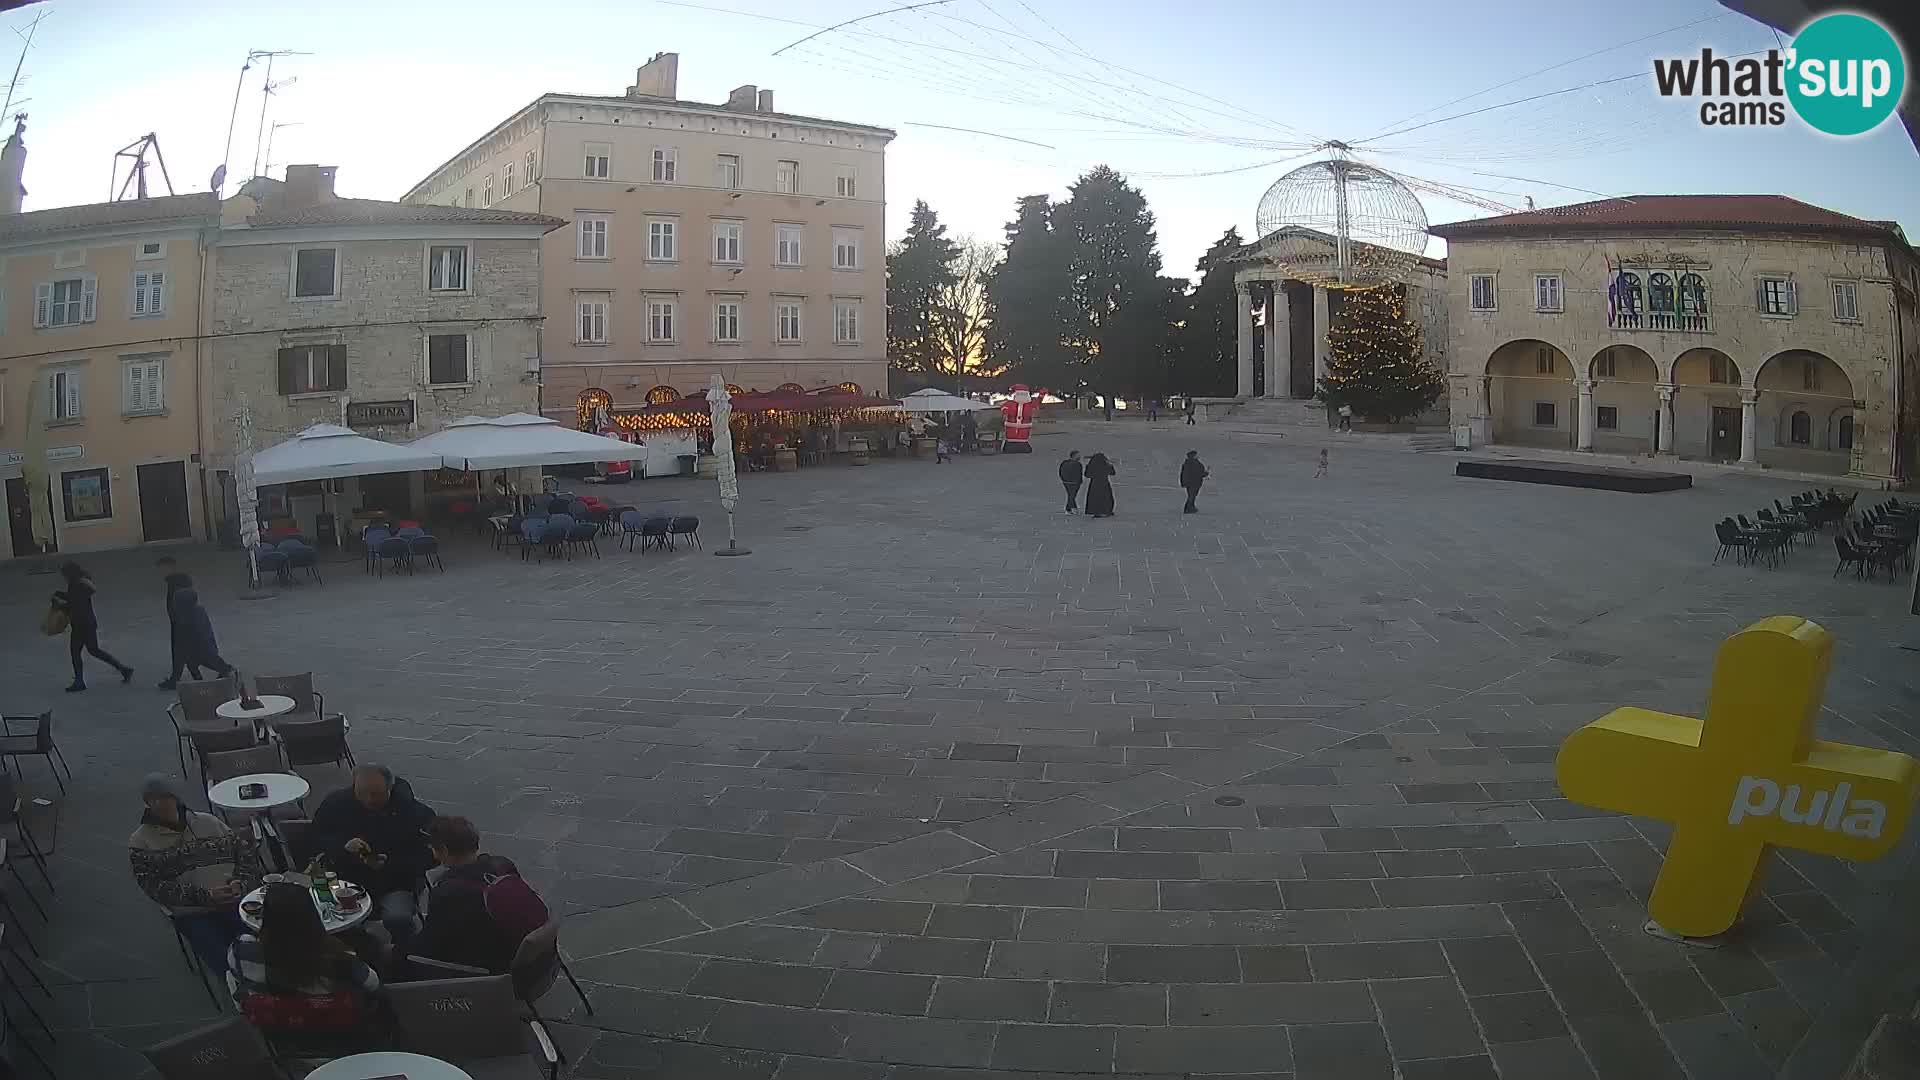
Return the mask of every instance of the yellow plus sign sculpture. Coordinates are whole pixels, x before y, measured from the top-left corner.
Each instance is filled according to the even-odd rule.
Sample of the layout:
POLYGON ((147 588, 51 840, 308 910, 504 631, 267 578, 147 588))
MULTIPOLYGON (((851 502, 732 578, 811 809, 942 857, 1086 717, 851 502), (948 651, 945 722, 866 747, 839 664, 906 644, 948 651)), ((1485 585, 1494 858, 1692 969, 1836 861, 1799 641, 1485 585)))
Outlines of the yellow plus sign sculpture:
POLYGON ((1566 797, 1577 802, 1671 822, 1674 831, 1648 908, 1654 923, 1673 934, 1701 938, 1724 932, 1735 922, 1768 847, 1781 846, 1858 860, 1875 859, 1893 848, 1907 824, 1916 788, 1916 762, 1906 754, 1813 739, 1813 732, 1831 662, 1832 636, 1818 624, 1797 617, 1775 616, 1756 623, 1722 643, 1716 661, 1704 720, 1629 707, 1618 709, 1569 736, 1557 757, 1556 778, 1566 797))

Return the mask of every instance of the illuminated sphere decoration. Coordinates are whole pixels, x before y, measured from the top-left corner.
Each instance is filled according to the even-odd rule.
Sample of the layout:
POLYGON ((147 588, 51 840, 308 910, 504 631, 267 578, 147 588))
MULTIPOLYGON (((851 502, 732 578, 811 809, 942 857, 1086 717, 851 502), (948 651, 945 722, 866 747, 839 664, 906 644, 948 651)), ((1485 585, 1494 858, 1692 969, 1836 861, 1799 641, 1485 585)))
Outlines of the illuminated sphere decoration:
POLYGON ((1293 169, 1270 186, 1259 203, 1256 220, 1263 253, 1274 261, 1292 278, 1334 288, 1369 288, 1403 279, 1426 249, 1428 220, 1418 197, 1396 178, 1369 166, 1339 156, 1293 169))

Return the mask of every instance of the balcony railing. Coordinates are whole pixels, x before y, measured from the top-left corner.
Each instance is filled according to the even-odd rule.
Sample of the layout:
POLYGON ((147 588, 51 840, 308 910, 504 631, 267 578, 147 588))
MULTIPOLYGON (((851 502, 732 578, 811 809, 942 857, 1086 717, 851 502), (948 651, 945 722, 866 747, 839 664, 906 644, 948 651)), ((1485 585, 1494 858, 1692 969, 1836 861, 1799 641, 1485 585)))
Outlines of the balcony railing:
POLYGON ((1674 332, 1708 333, 1712 330, 1708 314, 1704 311, 1673 312, 1669 311, 1636 311, 1614 311, 1609 313, 1609 324, 1613 329, 1630 330, 1646 330, 1674 332))

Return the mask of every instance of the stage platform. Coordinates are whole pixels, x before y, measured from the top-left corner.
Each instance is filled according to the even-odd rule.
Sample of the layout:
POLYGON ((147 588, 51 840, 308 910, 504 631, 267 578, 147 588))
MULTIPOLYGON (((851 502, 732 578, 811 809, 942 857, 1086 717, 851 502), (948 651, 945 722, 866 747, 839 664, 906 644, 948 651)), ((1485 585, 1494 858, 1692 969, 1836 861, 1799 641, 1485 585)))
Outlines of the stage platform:
POLYGON ((1691 474, 1550 461, 1528 461, 1509 459, 1468 459, 1457 462, 1456 475, 1516 482, 1601 489, 1634 493, 1652 493, 1686 489, 1692 486, 1691 474))

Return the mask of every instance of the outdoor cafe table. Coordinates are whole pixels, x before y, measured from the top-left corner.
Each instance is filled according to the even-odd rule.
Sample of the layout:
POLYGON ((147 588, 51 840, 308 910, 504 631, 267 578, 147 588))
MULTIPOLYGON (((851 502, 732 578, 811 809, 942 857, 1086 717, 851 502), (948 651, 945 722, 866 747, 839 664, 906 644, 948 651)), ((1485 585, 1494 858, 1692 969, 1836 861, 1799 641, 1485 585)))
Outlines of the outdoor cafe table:
POLYGON ((473 1080, 470 1073, 441 1060, 416 1054, 396 1052, 375 1052, 337 1059, 307 1073, 307 1080, 387 1080, 394 1077, 403 1077, 407 1080, 473 1080))
MULTIPOLYGON (((365 896, 356 910, 345 913, 332 903, 324 903, 315 895, 310 887, 301 886, 297 880, 294 885, 302 887, 318 910, 325 931, 330 934, 338 934, 354 928, 366 921, 374 903, 371 896, 365 896)), ((261 924, 260 917, 245 912, 244 905, 250 901, 263 901, 266 887, 262 885, 241 899, 240 917, 249 929, 258 932, 261 924)))
POLYGON ((271 820, 270 809, 299 801, 310 792, 310 784, 299 775, 280 773, 262 773, 237 776, 220 782, 207 789, 209 802, 222 808, 253 813, 253 828, 256 839, 268 844, 276 857, 278 869, 289 869, 289 857, 271 820), (243 800, 240 794, 240 787, 256 783, 266 786, 265 796, 243 800))
POLYGON ((296 705, 295 699, 286 696, 268 694, 257 697, 262 707, 250 710, 242 708, 242 698, 235 698, 216 707, 216 715, 227 720, 252 722, 257 735, 264 735, 267 723, 271 720, 291 713, 296 705))

